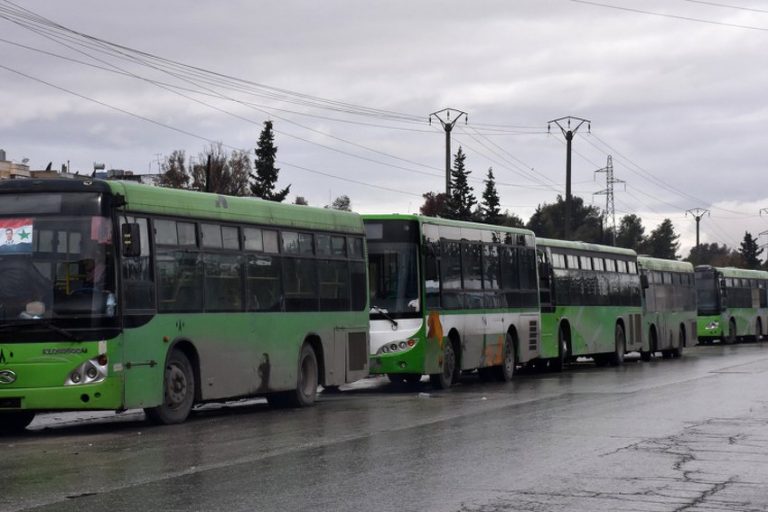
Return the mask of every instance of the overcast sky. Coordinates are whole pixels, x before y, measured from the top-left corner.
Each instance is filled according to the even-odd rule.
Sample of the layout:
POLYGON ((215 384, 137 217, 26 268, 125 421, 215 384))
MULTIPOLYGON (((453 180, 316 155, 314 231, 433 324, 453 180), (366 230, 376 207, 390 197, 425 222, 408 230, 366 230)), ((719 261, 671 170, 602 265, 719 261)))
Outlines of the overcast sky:
POLYGON ((612 154, 616 178, 627 181, 615 191, 617 220, 627 212, 641 215, 648 232, 667 216, 681 235, 683 257, 695 241, 695 223, 685 210, 704 207, 712 213, 701 222, 701 240, 737 247, 747 229, 755 236, 768 228, 768 184, 768 121, 766 49, 768 45, 768 5, 763 1, 620 0, 412 1, 144 1, 119 2, 18 0, 13 4, 0 0, 0 146, 14 162, 27 158, 33 169, 70 161, 72 169, 90 173, 95 162, 143 173, 158 172, 158 160, 180 148, 195 158, 212 140, 252 152, 265 119, 275 122, 281 185, 291 184, 291 200, 301 195, 318 207, 345 193, 359 212, 417 212, 423 192, 444 189, 444 134, 438 123, 427 124, 429 113, 448 107, 469 113, 453 130, 453 152, 462 145, 478 198, 489 167, 493 167, 503 207, 527 220, 536 206, 564 193, 566 148, 558 127, 547 133, 547 121, 569 115, 591 120, 591 134, 583 124, 574 138, 573 191, 587 202, 605 206, 605 174, 594 175, 612 154), (19 26, 18 6, 67 28, 129 48, 119 55, 96 43, 37 22, 19 26), (138 60, 130 48, 201 69, 174 68, 167 62, 138 60), (246 81, 225 83, 210 71, 246 81))

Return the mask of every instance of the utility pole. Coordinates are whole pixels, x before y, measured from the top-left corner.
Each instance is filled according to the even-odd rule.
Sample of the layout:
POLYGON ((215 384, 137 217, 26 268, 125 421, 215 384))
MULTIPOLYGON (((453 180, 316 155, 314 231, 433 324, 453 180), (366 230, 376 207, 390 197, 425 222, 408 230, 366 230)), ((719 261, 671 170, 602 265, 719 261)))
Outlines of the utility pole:
MULTIPOLYGON (((768 214, 768 208, 761 208, 759 211, 760 216, 764 215, 762 214, 764 213, 768 214)), ((768 235, 768 230, 764 230, 758 234, 758 242, 760 238, 760 237, 764 235, 768 235)), ((768 247, 768 243, 767 243, 760 247, 768 247)))
POLYGON ((571 164, 572 142, 573 137, 580 127, 587 122, 589 132, 591 132, 591 121, 586 119, 571 116, 567 116, 548 121, 548 133, 550 133, 551 123, 556 124, 560 129, 567 142, 566 175, 566 197, 564 227, 564 239, 569 241, 570 237, 571 205, 572 200, 571 193, 571 164), (571 130, 571 121, 578 122, 575 127, 571 130))
POLYGON ((445 152, 446 185, 445 189, 446 199, 450 196, 451 159, 451 132, 454 126, 463 115, 465 119, 465 125, 468 121, 468 115, 466 112, 450 108, 446 108, 441 110, 434 112, 429 115, 429 124, 431 125, 433 115, 440 122, 445 132, 445 152), (454 118, 450 119, 453 112, 454 118))
POLYGON ((608 155, 606 167, 595 171, 595 174, 600 173, 606 173, 606 188, 593 194, 594 195, 606 195, 606 201, 605 216, 611 221, 612 233, 612 245, 616 246, 616 224, 615 213, 614 190, 614 184, 620 183, 624 184, 626 190, 626 183, 624 180, 616 179, 614 176, 614 171, 612 161, 612 155, 608 155))
POLYGON ((694 218, 696 222, 696 249, 698 249, 700 244, 700 232, 699 227, 701 218, 706 214, 709 216, 710 211, 706 209, 698 208, 694 208, 686 211, 685 214, 686 216, 690 213, 694 218))

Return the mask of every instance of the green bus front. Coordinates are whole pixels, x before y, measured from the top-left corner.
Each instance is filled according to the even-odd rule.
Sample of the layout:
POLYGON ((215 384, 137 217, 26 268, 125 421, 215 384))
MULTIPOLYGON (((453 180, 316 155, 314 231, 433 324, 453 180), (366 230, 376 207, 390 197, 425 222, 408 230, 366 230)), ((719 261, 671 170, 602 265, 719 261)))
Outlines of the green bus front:
POLYGON ((5 183, 0 193, 0 225, 7 238, 0 251, 0 429, 13 429, 32 420, 33 410, 70 409, 120 409, 123 405, 121 326, 119 317, 113 218, 114 199, 103 186, 74 181, 54 191, 42 185, 35 191, 26 184, 5 183))
POLYGON ((695 268, 698 313, 697 320, 697 330, 698 338, 701 343, 710 343, 717 340, 726 343, 734 343, 741 338, 759 339, 763 335, 768 324, 768 272, 726 267, 714 267, 703 265, 695 268))

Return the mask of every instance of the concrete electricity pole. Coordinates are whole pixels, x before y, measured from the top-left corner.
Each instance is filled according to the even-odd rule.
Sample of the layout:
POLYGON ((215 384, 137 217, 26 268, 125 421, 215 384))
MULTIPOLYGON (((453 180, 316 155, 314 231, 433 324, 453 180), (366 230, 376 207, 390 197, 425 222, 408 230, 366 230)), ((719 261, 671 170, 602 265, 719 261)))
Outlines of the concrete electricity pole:
POLYGON ((614 173, 612 161, 612 155, 608 155, 607 160, 607 164, 605 168, 594 171, 596 173, 606 173, 606 188, 593 194, 594 195, 606 195, 606 218, 610 219, 612 230, 612 245, 616 246, 616 230, 614 192, 614 184, 621 183, 626 185, 624 180, 617 179, 614 177, 614 173))
POLYGON ((706 209, 698 208, 694 208, 686 211, 685 214, 686 216, 690 213, 694 218, 696 222, 696 248, 698 249, 700 242, 700 231, 699 227, 701 218, 706 214, 709 216, 710 211, 706 209))
POLYGON ((551 124, 554 123, 559 127, 566 140, 567 144, 566 175, 566 192, 564 230, 564 239, 569 241, 570 237, 571 205, 572 200, 571 193, 571 163, 572 141, 573 137, 580 127, 586 122, 588 126, 588 131, 591 131, 591 121, 586 119, 571 116, 568 116, 548 121, 548 133, 550 132, 551 124), (579 122, 572 130, 571 128, 571 121, 579 122))
POLYGON ((454 126, 463 115, 465 119, 465 125, 468 121, 468 115, 466 112, 450 108, 446 108, 441 110, 434 112, 429 115, 429 123, 431 126, 432 117, 435 117, 441 124, 445 132, 446 141, 445 150, 446 188, 445 186, 446 199, 450 196, 451 156, 451 132, 454 126), (450 119, 453 112, 454 118, 450 119))

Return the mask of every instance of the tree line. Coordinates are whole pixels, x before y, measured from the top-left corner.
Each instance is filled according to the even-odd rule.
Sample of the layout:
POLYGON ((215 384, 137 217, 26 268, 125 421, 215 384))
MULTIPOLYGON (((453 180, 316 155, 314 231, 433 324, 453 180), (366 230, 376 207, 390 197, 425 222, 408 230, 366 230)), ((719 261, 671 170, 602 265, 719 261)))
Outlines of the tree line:
MULTIPOLYGON (((291 185, 281 188, 276 187, 280 170, 276 165, 277 147, 274 140, 273 123, 267 120, 254 149, 255 157, 252 165, 249 152, 241 151, 226 152, 221 144, 212 144, 198 155, 196 162, 187 161, 184 150, 176 150, 164 160, 159 181, 160 186, 211 192, 228 195, 256 197, 282 203, 290 193, 291 185)), ((559 194, 554 203, 540 203, 527 223, 509 210, 502 211, 492 167, 488 169, 479 201, 468 181, 471 172, 466 165, 466 155, 460 146, 454 156, 450 179, 450 194, 431 192, 423 194, 424 202, 420 209, 420 214, 511 227, 525 227, 540 237, 563 239, 564 234, 565 200, 559 194)), ((640 216, 629 214, 622 217, 616 231, 606 225, 604 215, 600 208, 586 204, 582 198, 573 196, 571 209, 574 240, 609 245, 633 249, 638 253, 666 259, 679 259, 679 238, 670 219, 666 218, 647 235, 640 216)), ((738 250, 716 243, 705 243, 691 249, 686 259, 695 265, 734 266, 744 268, 768 268, 768 261, 762 262, 760 257, 763 252, 750 232, 746 232, 738 250)), ((352 212, 351 199, 346 195, 341 195, 324 207, 352 212)), ((301 196, 296 196, 294 204, 307 205, 307 201, 301 196)))
MULTIPOLYGON (((531 229, 539 237, 562 239, 564 235, 565 201, 559 194, 553 204, 539 204, 527 224, 509 210, 502 213, 492 168, 488 169, 483 193, 479 201, 468 181, 471 172, 466 166, 466 156, 460 146, 454 158, 450 181, 450 194, 430 192, 423 194, 424 202, 419 211, 424 215, 531 229)), ((633 213, 622 217, 615 231, 605 223, 605 217, 599 207, 585 204, 582 198, 573 196, 571 207, 572 225, 575 226, 572 238, 579 241, 608 245, 614 245, 635 250, 639 254, 668 259, 679 259, 680 237, 669 218, 663 219, 661 223, 647 234, 641 218, 633 213)), ((697 265, 732 266, 751 269, 768 268, 768 261, 762 262, 759 256, 764 252, 750 232, 746 232, 738 249, 732 249, 724 244, 702 244, 691 249, 685 260, 697 265)))
MULTIPOLYGON (((162 162, 159 185, 164 187, 202 191, 235 196, 251 196, 271 201, 282 202, 287 198, 292 184, 280 189, 277 185, 280 170, 276 165, 277 146, 275 145, 273 123, 269 121, 265 121, 254 151, 255 157, 252 164, 249 152, 236 150, 228 153, 220 142, 212 144, 199 153, 196 161, 188 160, 184 150, 175 150, 162 162)), ((348 196, 344 195, 338 197, 326 207, 340 210, 351 211, 351 202, 348 196)), ((296 196, 294 204, 309 205, 303 196, 296 196)))

